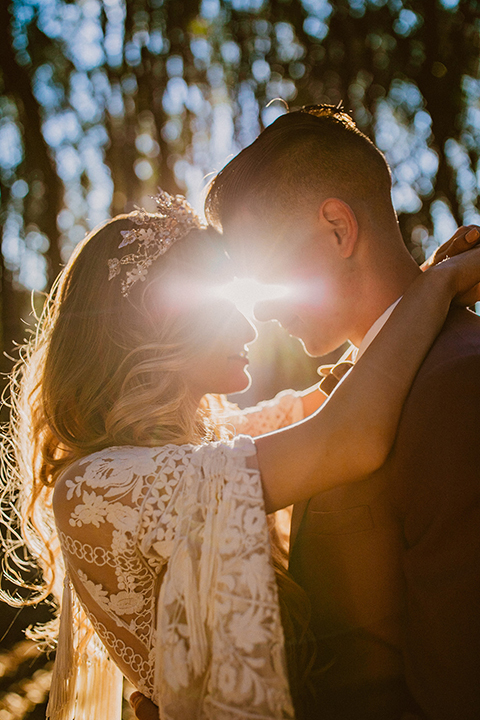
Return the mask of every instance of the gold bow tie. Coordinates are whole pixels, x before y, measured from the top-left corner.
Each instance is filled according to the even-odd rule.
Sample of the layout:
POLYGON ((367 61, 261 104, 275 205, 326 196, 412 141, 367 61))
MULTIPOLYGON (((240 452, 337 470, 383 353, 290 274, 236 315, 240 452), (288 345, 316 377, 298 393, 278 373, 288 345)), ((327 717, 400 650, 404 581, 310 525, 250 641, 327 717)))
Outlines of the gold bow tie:
POLYGON ((331 394, 339 382, 353 366, 353 362, 347 360, 343 360, 336 364, 332 365, 325 365, 321 366, 317 369, 317 373, 323 377, 319 384, 319 388, 328 396, 331 394))

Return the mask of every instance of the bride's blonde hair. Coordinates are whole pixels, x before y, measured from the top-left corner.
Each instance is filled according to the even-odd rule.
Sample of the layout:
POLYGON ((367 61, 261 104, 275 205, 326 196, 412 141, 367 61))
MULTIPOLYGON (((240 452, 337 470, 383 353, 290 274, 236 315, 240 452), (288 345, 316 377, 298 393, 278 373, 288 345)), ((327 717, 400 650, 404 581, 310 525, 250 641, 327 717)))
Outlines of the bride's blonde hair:
MULTIPOLYGON (((30 593, 15 597, 0 590, 2 599, 15 605, 35 604, 51 595, 60 603, 63 567, 51 504, 56 477, 73 461, 109 446, 122 445, 158 446, 168 443, 195 443, 226 437, 226 431, 215 420, 226 407, 220 396, 205 396, 199 409, 183 380, 183 371, 218 333, 218 327, 208 324, 199 304, 191 303, 185 313, 175 302, 199 282, 207 283, 227 275, 226 262, 215 230, 192 230, 149 267, 145 282, 137 282, 127 297, 122 296, 119 277, 108 281, 108 259, 119 256, 120 232, 134 229, 133 215, 120 215, 92 232, 77 248, 48 297, 33 340, 21 351, 21 358, 11 377, 11 428, 3 436, 3 507, 16 507, 16 515, 6 519, 4 567, 8 578, 30 593), (26 571, 41 567, 43 577, 26 582, 26 571), (169 294, 177 279, 183 283, 180 292, 169 294)), ((305 597, 285 571, 285 563, 272 530, 273 557, 280 594, 282 615, 287 637, 287 651, 298 659, 297 642, 288 643, 288 636, 304 635, 305 597)), ((38 629, 34 637, 47 643, 56 639, 56 623, 38 629)), ((298 664, 290 658, 289 669, 298 674, 298 664)))

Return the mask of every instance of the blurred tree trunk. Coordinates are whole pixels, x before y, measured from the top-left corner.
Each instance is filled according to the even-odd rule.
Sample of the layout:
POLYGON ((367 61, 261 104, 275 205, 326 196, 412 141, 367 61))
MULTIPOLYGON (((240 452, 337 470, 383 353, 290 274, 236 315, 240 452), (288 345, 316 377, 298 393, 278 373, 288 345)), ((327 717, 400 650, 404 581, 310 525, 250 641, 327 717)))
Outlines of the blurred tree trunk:
MULTIPOLYGON (((11 0, 0 3, 0 69, 3 86, 3 93, 15 103, 22 132, 24 149, 24 157, 21 168, 22 174, 30 188, 25 203, 24 225, 26 229, 32 223, 49 238, 49 247, 45 254, 48 264, 48 286, 52 283, 61 268, 61 257, 56 219, 63 203, 63 187, 42 131, 41 109, 32 89, 31 77, 26 69, 17 62, 12 42, 11 26, 13 5, 11 0)), ((7 357, 15 353, 15 346, 25 341, 25 320, 29 312, 29 294, 16 287, 12 272, 5 267, 3 256, 1 262, 2 344, 1 349, 0 372, 5 373, 11 369, 12 361, 7 357)), ((10 195, 8 186, 1 187, 2 204, 2 223, 0 229, 3 239, 3 229, 10 195)), ((4 373, 0 377, 0 393, 5 386, 6 379, 4 373)), ((1 412, 5 416, 5 407, 1 412)))
MULTIPOLYGON (((5 266, 3 255, 0 251, 0 299, 1 309, 0 320, 1 324, 0 365, 0 390, 3 400, 0 404, 0 423, 6 423, 9 417, 8 397, 4 395, 9 373, 12 368, 13 363, 11 356, 14 350, 14 344, 20 342, 22 329, 21 316, 22 294, 14 289, 12 274, 5 266)), ((2 203, 8 204, 8 189, 1 185, 2 203)), ((0 236, 3 236, 3 216, 0 225, 0 236)))
POLYGON ((31 191, 31 184, 35 181, 43 184, 42 202, 31 212, 32 218, 28 217, 28 207, 32 205, 27 201, 27 214, 25 225, 31 220, 49 237, 50 246, 46 254, 49 264, 49 285, 60 271, 62 263, 59 242, 59 234, 56 221, 63 202, 63 187, 49 149, 42 132, 42 115, 40 106, 33 93, 31 77, 27 70, 17 62, 12 43, 11 24, 13 9, 13 0, 4 0, 0 5, 0 64, 5 94, 14 100, 17 108, 19 121, 23 128, 24 156, 24 166, 31 191))

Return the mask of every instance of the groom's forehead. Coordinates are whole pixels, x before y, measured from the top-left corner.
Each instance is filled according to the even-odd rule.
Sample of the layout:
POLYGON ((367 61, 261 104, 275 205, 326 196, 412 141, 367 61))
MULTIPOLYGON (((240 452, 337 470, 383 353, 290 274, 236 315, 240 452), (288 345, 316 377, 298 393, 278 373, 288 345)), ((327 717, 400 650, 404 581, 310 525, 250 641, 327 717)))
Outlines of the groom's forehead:
POLYGON ((243 275, 257 275, 267 280, 270 275, 274 276, 278 272, 285 272, 291 267, 294 261, 297 265, 301 263, 302 257, 302 247, 304 243, 299 230, 291 227, 286 223, 279 223, 260 220, 248 212, 238 216, 224 228, 223 237, 226 251, 235 264, 239 273, 243 275))

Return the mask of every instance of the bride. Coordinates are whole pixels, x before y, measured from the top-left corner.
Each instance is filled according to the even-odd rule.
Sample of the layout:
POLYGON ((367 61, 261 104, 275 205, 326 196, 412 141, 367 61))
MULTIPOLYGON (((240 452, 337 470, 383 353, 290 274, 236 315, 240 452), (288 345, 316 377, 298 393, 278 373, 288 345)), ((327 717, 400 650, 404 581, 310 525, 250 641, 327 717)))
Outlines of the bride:
POLYGON ((248 387, 247 347, 255 338, 255 329, 230 303, 214 295, 213 288, 228 279, 230 270, 215 232, 204 228, 185 199, 159 193, 157 214, 140 211, 118 216, 90 234, 77 249, 54 287, 36 336, 17 371, 13 384, 14 410, 9 441, 16 459, 8 471, 2 498, 16 503, 20 527, 10 520, 6 561, 25 565, 25 545, 43 572, 43 582, 33 586, 35 603, 52 593, 61 607, 60 629, 44 628, 44 635, 59 636, 48 714, 54 720, 119 718, 122 674, 158 706, 161 719, 210 718, 293 718, 301 692, 302 661, 301 592, 273 558, 278 549, 266 515, 339 484, 354 482, 382 465, 390 449, 403 403, 417 369, 441 327, 452 299, 480 280, 480 249, 435 265, 415 281, 376 340, 319 411, 299 422, 322 402, 318 388, 302 394, 288 391, 269 402, 242 412, 221 397, 248 387))

